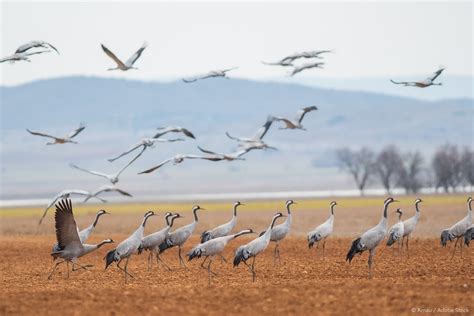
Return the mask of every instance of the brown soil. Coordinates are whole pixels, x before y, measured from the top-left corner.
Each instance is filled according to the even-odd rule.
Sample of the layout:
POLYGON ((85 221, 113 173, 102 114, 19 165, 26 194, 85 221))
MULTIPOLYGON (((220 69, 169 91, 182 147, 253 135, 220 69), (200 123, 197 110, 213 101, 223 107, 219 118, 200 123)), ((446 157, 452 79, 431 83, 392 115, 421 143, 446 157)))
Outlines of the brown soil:
MULTIPOLYGON (((129 270, 137 278, 124 285, 123 275, 114 265, 104 272, 102 258, 107 249, 102 249, 80 260, 81 264, 94 264, 90 271, 73 272, 67 280, 64 265, 51 281, 46 280, 52 261, 48 254, 55 236, 41 236, 26 235, 13 237, 0 237, 2 246, 1 267, 0 271, 2 283, 0 310, 1 315, 18 314, 50 314, 54 313, 71 314, 166 314, 199 315, 248 314, 252 315, 271 314, 290 314, 307 315, 312 314, 379 313, 390 314, 411 313, 412 309, 444 308, 474 311, 474 304, 472 299, 473 281, 472 249, 464 249, 463 259, 458 255, 450 261, 452 248, 441 249, 436 239, 414 239, 411 244, 411 255, 409 259, 381 245, 376 257, 373 279, 367 279, 367 254, 356 257, 351 265, 343 261, 352 239, 344 238, 328 238, 325 259, 314 250, 309 251, 303 237, 291 237, 281 243, 282 265, 273 266, 272 247, 256 259, 257 280, 252 282, 250 274, 244 265, 232 269, 232 264, 216 259, 213 268, 218 274, 209 286, 206 271, 199 267, 200 260, 188 262, 189 269, 179 268, 176 249, 169 249, 162 258, 174 268, 171 272, 154 264, 152 271, 147 271, 146 255, 134 256, 130 259, 129 270)), ((234 248, 247 240, 243 238, 229 243, 225 256, 230 261, 234 248)), ((197 239, 195 235, 188 245, 196 244, 197 239)), ((116 235, 113 239, 120 240, 125 235, 116 235)), ((95 236, 98 240, 106 236, 95 236)))

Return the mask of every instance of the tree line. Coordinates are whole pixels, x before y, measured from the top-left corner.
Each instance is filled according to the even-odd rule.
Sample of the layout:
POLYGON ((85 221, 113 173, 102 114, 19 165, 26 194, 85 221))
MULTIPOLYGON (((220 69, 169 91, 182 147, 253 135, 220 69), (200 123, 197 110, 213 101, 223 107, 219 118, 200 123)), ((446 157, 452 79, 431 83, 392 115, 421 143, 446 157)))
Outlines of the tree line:
POLYGON ((366 147, 355 150, 343 148, 337 150, 336 155, 340 167, 351 175, 362 195, 367 184, 380 183, 389 194, 394 187, 401 187, 409 194, 418 193, 422 187, 434 187, 437 191, 441 189, 445 192, 455 192, 460 186, 474 186, 474 151, 467 147, 461 148, 457 145, 448 143, 439 147, 428 162, 418 150, 404 152, 394 145, 389 145, 383 148, 377 153, 366 147))

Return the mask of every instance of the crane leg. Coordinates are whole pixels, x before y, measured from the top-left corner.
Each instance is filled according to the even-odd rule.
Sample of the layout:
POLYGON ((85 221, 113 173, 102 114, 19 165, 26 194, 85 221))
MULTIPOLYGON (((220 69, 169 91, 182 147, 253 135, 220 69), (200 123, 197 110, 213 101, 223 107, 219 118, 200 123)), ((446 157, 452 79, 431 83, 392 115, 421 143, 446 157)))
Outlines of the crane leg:
POLYGON ((124 272, 125 282, 127 282, 127 275, 133 278, 134 278, 134 276, 130 274, 127 270, 128 262, 129 258, 126 259, 125 268, 122 268, 120 265, 120 264, 123 259, 119 259, 121 260, 117 263, 117 267, 124 272))
POLYGON ((227 263, 227 261, 223 255, 220 255, 221 260, 225 263, 227 263))
POLYGON ((68 280, 70 276, 69 271, 69 261, 66 261, 67 265, 67 278, 68 280))
POLYGON ((208 260, 208 256, 206 256, 202 262, 200 266, 204 269, 207 269, 205 265, 204 265, 207 260, 208 260))
POLYGON ((209 263, 207 267, 209 280, 209 284, 210 286, 211 282, 212 275, 217 276, 217 274, 211 270, 211 268, 212 260, 213 260, 211 256, 209 259, 209 263))
POLYGON ((148 256, 148 271, 150 271, 152 266, 152 261, 153 251, 150 251, 149 255, 148 256))
POLYGON ((253 282, 255 282, 256 273, 255 270, 254 266, 255 262, 256 256, 254 256, 253 259, 251 267, 252 277, 253 282))
POLYGON ((170 272, 171 269, 161 258, 158 252, 156 254, 157 263, 159 266, 160 261, 170 272))
POLYGON ((48 280, 51 280, 53 275, 57 268, 57 266, 65 262, 65 260, 61 261, 54 263, 53 267, 48 277, 48 280))
POLYGON ((77 271, 81 269, 83 269, 87 271, 89 271, 88 269, 89 267, 93 267, 93 265, 87 265, 83 266, 77 263, 74 263, 73 261, 72 266, 72 270, 70 271, 77 271), (75 265, 79 266, 81 268, 77 269, 75 268, 75 265))
POLYGON ((277 241, 274 249, 274 265, 276 265, 276 261, 278 260, 278 263, 281 264, 281 261, 279 248, 279 244, 277 241))
POLYGON ((375 254, 375 249, 371 249, 369 253, 368 263, 369 271, 369 277, 371 280, 372 276, 372 269, 373 257, 375 254))
POLYGON ((454 247, 453 253, 451 259, 453 259, 455 254, 455 252, 459 238, 456 238, 456 241, 454 247))
POLYGON ((180 263, 180 266, 184 266, 186 269, 187 267, 181 255, 181 246, 179 246, 178 254, 180 263))
POLYGON ((326 238, 324 238, 323 243, 322 250, 323 256, 323 260, 325 257, 325 246, 326 238))
POLYGON ((406 236, 406 245, 407 255, 409 259, 409 247, 408 249, 409 236, 406 236))
POLYGON ((459 238, 461 238, 460 245, 460 253, 462 259, 463 257, 462 251, 463 247, 462 237, 459 238))

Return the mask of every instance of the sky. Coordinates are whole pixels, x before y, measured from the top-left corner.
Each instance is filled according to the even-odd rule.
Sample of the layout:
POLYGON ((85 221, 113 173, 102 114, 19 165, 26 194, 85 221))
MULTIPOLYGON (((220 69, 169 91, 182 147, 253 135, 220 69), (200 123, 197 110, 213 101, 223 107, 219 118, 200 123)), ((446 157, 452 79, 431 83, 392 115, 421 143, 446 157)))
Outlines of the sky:
POLYGON ((238 66, 231 76, 260 80, 285 77, 286 70, 262 65, 261 60, 274 61, 297 51, 331 49, 335 53, 327 55, 325 69, 303 73, 295 80, 303 80, 313 76, 328 78, 406 77, 406 79, 423 79, 441 65, 447 66, 446 75, 472 76, 472 2, 413 2, 304 2, 300 3, 286 2, 191 2, 94 3, 88 2, 44 2, 24 3, 2 1, 1 6, 1 56, 9 55, 20 45, 32 40, 48 40, 60 50, 61 55, 49 54, 34 56, 31 63, 0 64, 0 85, 15 85, 46 78, 75 75, 98 76, 144 80, 169 81, 215 69, 238 66), (116 72, 106 71, 115 64, 100 50, 100 43, 104 44, 120 58, 127 59, 145 40, 150 45, 136 64, 140 71, 116 72))

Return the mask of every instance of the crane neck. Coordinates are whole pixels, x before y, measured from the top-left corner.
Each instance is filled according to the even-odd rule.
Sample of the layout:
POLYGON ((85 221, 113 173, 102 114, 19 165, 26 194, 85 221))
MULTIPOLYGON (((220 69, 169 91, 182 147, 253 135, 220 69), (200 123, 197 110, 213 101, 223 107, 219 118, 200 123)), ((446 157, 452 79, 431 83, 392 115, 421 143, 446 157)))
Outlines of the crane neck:
POLYGON ((171 219, 170 223, 168 225, 171 229, 172 225, 173 227, 174 221, 177 217, 178 216, 172 216, 171 219))
POLYGON ((269 227, 266 232, 272 231, 270 230, 274 227, 276 220, 280 217, 274 217, 272 220, 272 221, 269 227))
POLYGON ((415 204, 415 208, 417 213, 421 212, 420 211, 419 208, 419 204, 420 202, 416 203, 415 204))
POLYGON ((290 208, 291 204, 287 204, 286 206, 288 215, 291 215, 291 212, 290 208))
POLYGON ((389 203, 385 203, 387 204, 384 204, 383 216, 382 219, 387 219, 387 212, 389 203))
POLYGON ((198 222, 198 218, 197 213, 198 209, 194 209, 193 211, 194 219, 195 222, 198 222))
POLYGON ((169 215, 165 216, 165 219, 167 226, 171 226, 170 225, 169 217, 172 215, 169 215))
POLYGON ((233 216, 236 217, 237 217, 237 208, 239 205, 240 204, 236 204, 235 206, 234 204, 233 211, 233 216))
POLYGON ((148 219, 150 216, 145 216, 142 222, 141 227, 144 228, 148 219))
POLYGON ((93 228, 95 228, 98 222, 100 216, 104 214, 102 213, 97 213, 95 217, 95 219, 92 225, 93 228))
POLYGON ((105 244, 111 243, 111 241, 107 240, 105 240, 101 242, 96 245, 96 247, 97 249, 104 245, 105 244))
POLYGON ((334 216, 334 209, 335 205, 333 205, 335 204, 331 205, 331 207, 330 211, 332 216, 334 216))
POLYGON ((242 235, 252 233, 252 231, 250 230, 244 230, 242 231, 241 231, 233 235, 233 239, 234 239, 242 235))

